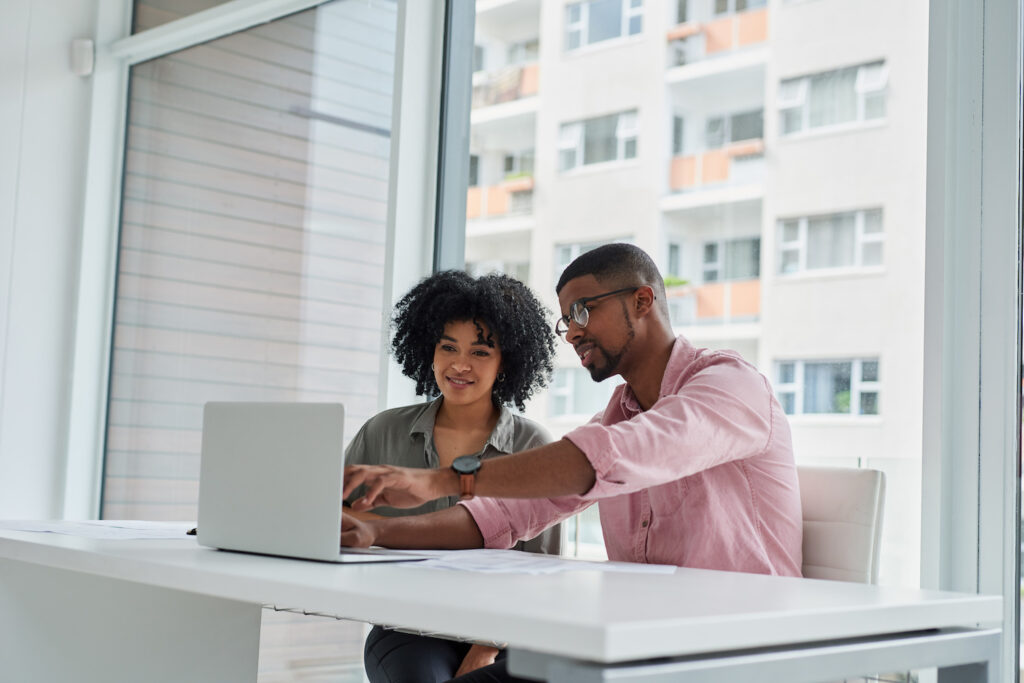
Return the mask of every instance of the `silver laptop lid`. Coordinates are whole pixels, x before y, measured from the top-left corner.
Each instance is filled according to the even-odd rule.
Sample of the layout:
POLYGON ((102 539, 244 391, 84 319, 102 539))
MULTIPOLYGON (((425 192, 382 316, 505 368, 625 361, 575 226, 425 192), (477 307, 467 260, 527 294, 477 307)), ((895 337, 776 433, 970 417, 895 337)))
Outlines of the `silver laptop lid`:
POLYGON ((343 441, 344 407, 336 403, 244 403, 212 402, 204 406, 197 537, 198 543, 217 548, 333 561, 338 556, 342 503, 343 441))

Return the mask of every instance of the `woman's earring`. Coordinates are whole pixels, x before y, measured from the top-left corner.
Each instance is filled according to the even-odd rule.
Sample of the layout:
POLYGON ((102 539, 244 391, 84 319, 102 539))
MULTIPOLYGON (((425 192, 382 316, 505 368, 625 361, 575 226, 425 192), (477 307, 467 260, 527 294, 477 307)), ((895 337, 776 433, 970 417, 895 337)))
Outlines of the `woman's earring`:
POLYGON ((433 362, 431 365, 431 368, 432 372, 436 372, 436 370, 433 362))
POLYGON ((504 382, 506 377, 504 372, 499 372, 496 377, 496 381, 499 383, 504 382))

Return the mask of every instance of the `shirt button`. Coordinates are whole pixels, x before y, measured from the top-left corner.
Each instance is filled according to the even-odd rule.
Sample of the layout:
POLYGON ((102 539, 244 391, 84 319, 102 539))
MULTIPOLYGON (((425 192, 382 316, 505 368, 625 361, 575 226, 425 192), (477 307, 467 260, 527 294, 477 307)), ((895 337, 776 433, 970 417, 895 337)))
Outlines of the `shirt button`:
POLYGON ((648 522, 649 521, 646 520, 642 521, 641 526, 642 528, 646 528, 648 526, 648 522))

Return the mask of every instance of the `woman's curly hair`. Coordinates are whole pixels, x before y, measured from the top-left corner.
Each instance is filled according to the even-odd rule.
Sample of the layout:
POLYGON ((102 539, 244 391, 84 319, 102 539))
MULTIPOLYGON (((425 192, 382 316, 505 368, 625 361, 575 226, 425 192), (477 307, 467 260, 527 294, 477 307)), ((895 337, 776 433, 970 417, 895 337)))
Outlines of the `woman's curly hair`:
POLYGON ((415 381, 417 395, 438 396, 440 392, 431 367, 436 346, 447 323, 457 321, 483 322, 495 337, 502 356, 503 379, 494 383, 491 396, 497 405, 512 404, 522 410, 527 399, 547 384, 553 371, 554 337, 546 310, 526 285, 515 279, 501 274, 491 274, 475 278, 462 271, 449 270, 439 272, 422 280, 397 303, 392 318, 392 353, 406 376, 415 381))

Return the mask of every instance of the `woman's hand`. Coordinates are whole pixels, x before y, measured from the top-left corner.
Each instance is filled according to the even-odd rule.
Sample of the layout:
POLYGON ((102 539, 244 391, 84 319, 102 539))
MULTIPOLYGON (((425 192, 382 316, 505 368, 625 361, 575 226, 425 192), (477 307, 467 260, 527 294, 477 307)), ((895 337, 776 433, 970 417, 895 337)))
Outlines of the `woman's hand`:
POLYGON ((366 485, 366 494, 352 503, 352 509, 357 512, 364 511, 380 506, 386 506, 400 508, 413 508, 435 499, 458 493, 458 484, 455 473, 450 469, 438 470, 384 466, 353 465, 345 468, 344 477, 344 497, 346 498, 361 485, 366 485))
POLYGON ((500 650, 496 648, 482 645, 474 644, 467 653, 454 677, 458 677, 494 663, 496 657, 500 650))
POLYGON ((342 516, 341 525, 340 545, 347 547, 369 547, 376 544, 377 534, 370 520, 361 520, 344 509, 342 516))

